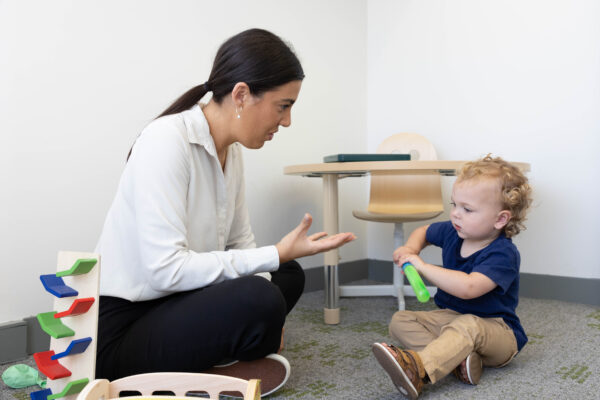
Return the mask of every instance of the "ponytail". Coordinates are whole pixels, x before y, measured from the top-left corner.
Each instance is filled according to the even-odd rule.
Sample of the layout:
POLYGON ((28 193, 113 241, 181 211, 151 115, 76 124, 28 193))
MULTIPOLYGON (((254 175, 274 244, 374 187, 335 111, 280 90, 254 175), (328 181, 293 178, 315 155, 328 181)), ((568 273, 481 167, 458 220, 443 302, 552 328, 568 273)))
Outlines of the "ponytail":
MULTIPOLYGON (((157 119, 164 116, 178 113, 187 110, 197 103, 210 91, 210 87, 208 82, 194 87, 190 89, 182 95, 176 100, 165 110, 158 116, 155 118, 157 119)), ((133 144, 128 153, 126 159, 126 163, 132 154, 133 144)))
POLYGON ((206 83, 193 87, 182 95, 176 100, 165 110, 156 118, 159 118, 164 116, 178 113, 187 110, 200 101, 206 94, 210 89, 209 84, 207 81, 206 83))

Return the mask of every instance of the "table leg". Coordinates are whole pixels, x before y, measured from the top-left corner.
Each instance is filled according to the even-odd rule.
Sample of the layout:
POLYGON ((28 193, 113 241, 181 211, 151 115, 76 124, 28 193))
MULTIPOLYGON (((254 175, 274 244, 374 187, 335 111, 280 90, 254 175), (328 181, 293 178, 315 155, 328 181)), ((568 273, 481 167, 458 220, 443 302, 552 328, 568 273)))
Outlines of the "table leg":
MULTIPOLYGON (((338 324, 340 321, 340 310, 338 305, 339 295, 338 268, 339 256, 338 249, 334 249, 324 253, 324 289, 325 297, 324 320, 326 324, 338 324)), ((338 216, 338 176, 335 174, 324 174, 323 177, 324 208, 323 206, 324 220, 324 231, 329 235, 335 234, 339 232, 338 216)))

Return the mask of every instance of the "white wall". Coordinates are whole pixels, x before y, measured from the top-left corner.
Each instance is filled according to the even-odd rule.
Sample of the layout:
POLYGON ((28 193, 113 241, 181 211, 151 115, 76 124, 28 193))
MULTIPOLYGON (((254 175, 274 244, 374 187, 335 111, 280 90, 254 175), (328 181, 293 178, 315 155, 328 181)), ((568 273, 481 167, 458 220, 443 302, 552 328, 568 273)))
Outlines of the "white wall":
MULTIPOLYGON (((0 269, 0 324, 50 310, 53 297, 42 289, 38 276, 55 270, 58 250, 93 251, 130 146, 141 129, 181 93, 207 79, 217 47, 228 37, 252 26, 271 30, 293 44, 307 74, 299 100, 292 113, 293 126, 283 130, 260 151, 245 151, 248 201, 258 244, 273 244, 298 223, 305 211, 313 212, 316 232, 322 225, 320 180, 282 175, 284 165, 319 162, 323 155, 340 151, 359 151, 364 147, 366 126, 366 1, 327 1, 311 0, 300 2, 267 0, 253 1, 147 0, 125 1, 59 0, 47 1, 0 0, 0 269)), ((342 212, 366 200, 365 183, 340 184, 341 193, 359 193, 343 207, 342 212)), ((341 256, 346 260, 366 258, 366 240, 344 247, 341 256)), ((342 229, 355 231, 359 237, 365 238, 366 226, 351 219, 341 221, 342 229)), ((322 264, 322 257, 314 256, 301 261, 306 268, 322 264)))
MULTIPOLYGON (((484 1, 479 0, 425 1, 378 0, 368 2, 368 146, 371 151, 388 135, 402 131, 420 132, 432 141, 442 159, 473 159, 491 152, 507 159, 530 162, 533 169, 529 175, 535 190, 535 202, 527 224, 529 228, 514 239, 522 254, 522 272, 585 278, 600 278, 600 263, 596 248, 600 234, 600 159, 598 155, 600 139, 600 3, 596 0, 538 0, 484 1)), ((390 259, 391 228, 369 224, 369 258, 390 259)), ((431 261, 439 261, 439 251, 428 251, 427 256, 431 261)), ((452 178, 447 178, 445 194, 449 194, 452 178)))
MULTIPOLYGON (((0 0, 0 277, 0 323, 37 314, 51 307, 51 296, 43 291, 37 276, 54 270, 58 250, 93 250, 132 141, 145 125, 183 91, 205 80, 218 45, 228 37, 251 26, 270 29, 293 44, 308 75, 293 113, 293 124, 259 151, 245 151, 248 198, 252 221, 259 245, 274 243, 297 223, 305 210, 315 215, 315 231, 322 225, 321 180, 282 175, 284 165, 319 162, 323 155, 344 152, 374 151, 378 143, 393 132, 406 131, 420 132, 432 140, 442 159, 473 159, 489 152, 533 164, 530 177, 536 191, 536 201, 528 222, 529 229, 515 238, 523 256, 523 272, 599 279, 600 267, 594 250, 600 231, 598 206, 600 166, 596 153, 600 139, 600 6, 595 0, 447 1, 344 0, 291 2, 270 0, 209 2, 197 0, 76 1, 0 0)), ((356 232, 359 239, 341 250, 343 262, 364 258, 391 259, 392 227, 354 220, 349 212, 366 204, 367 179, 348 179, 340 181, 340 229, 356 232)), ((320 255, 302 260, 305 268, 323 264, 320 255)), ((433 261, 440 257, 434 250, 425 256, 433 261)), ((447 178, 445 194, 449 192, 453 178, 447 178)))

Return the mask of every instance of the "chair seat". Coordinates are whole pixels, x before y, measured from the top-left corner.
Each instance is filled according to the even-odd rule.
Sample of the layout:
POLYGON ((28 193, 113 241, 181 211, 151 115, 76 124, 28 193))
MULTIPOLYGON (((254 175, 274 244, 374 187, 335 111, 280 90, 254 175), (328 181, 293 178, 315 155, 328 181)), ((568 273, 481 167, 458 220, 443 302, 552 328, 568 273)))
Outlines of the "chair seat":
POLYGON ((419 213, 401 214, 375 213, 367 211, 353 210, 353 216, 359 219, 376 222, 400 223, 409 222, 413 222, 426 220, 434 218, 442 214, 443 210, 439 211, 432 211, 419 213))

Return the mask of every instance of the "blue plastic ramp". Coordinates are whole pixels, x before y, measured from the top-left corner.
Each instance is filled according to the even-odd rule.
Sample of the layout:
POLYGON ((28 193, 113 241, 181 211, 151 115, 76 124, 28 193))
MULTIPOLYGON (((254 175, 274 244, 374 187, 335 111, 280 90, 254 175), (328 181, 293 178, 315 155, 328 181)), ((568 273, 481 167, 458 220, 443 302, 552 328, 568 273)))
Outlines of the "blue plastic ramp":
POLYGON ((56 360, 63 357, 75 354, 83 353, 87 348, 92 340, 91 336, 86 338, 78 339, 71 341, 71 342, 65 351, 51 356, 51 360, 56 360))
POLYGON ((45 289, 50 293, 59 298, 77 296, 78 292, 72 288, 66 285, 61 277, 58 277, 54 274, 49 274, 47 275, 41 275, 40 279, 45 289))

